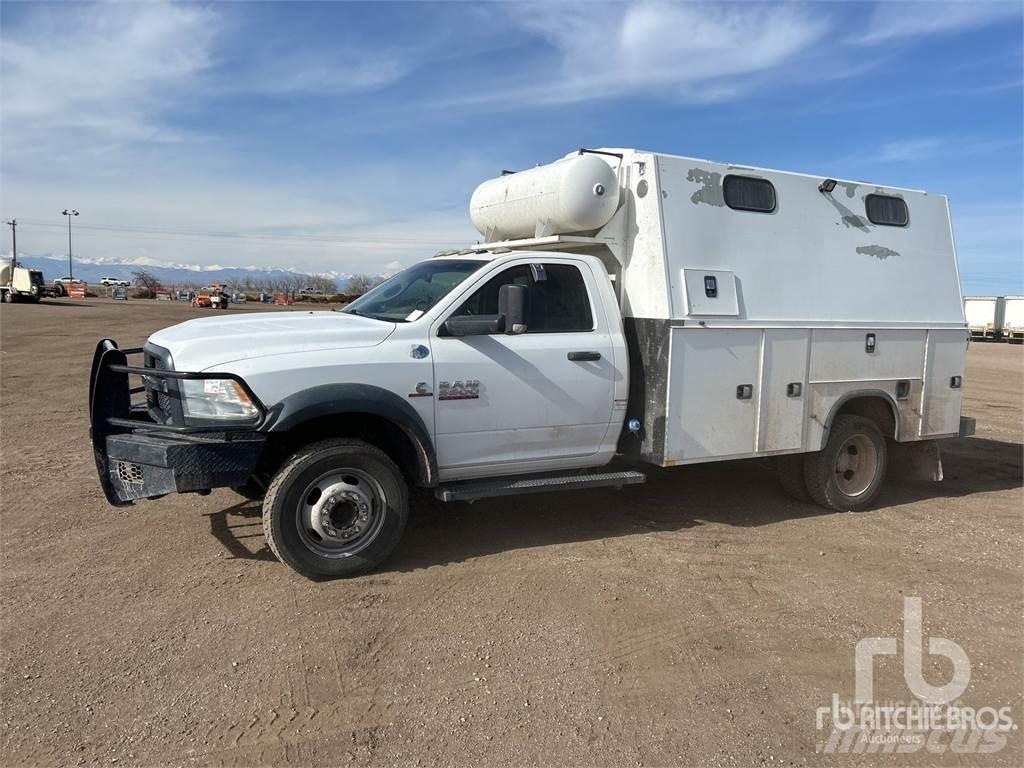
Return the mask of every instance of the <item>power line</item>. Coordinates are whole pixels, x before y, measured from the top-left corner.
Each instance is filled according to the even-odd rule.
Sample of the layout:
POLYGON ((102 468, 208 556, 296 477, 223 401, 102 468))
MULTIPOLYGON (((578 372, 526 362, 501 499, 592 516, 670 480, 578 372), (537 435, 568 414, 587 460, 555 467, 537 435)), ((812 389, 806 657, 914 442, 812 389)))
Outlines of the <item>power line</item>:
MULTIPOLYGON (((152 227, 137 227, 129 225, 118 226, 93 224, 88 225, 80 224, 76 230, 89 230, 98 233, 167 238, 214 239, 232 239, 314 243, 322 244, 353 243, 373 243, 403 245, 421 245, 430 246, 445 245, 465 238, 437 239, 360 237, 297 235, 281 235, 220 231, 179 229, 152 227)), ((31 220, 23 220, 21 224, 36 227, 53 229, 64 226, 45 221, 31 220)))

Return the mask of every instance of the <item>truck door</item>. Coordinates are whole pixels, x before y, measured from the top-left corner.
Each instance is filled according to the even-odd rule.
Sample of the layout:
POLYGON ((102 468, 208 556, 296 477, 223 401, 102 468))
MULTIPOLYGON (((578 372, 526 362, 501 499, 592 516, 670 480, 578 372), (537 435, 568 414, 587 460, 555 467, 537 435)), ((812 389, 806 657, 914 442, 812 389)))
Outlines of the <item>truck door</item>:
POLYGON ((594 299, 598 295, 593 276, 585 262, 555 259, 509 265, 481 286, 437 324, 431 338, 435 380, 435 442, 440 470, 450 476, 472 476, 461 470, 515 462, 517 470, 556 468, 561 460, 597 453, 607 432, 613 407, 615 371, 610 333, 603 308, 594 299), (454 337, 446 334, 443 322, 453 315, 497 315, 499 288, 505 284, 521 284, 530 288, 530 306, 526 333, 454 337))

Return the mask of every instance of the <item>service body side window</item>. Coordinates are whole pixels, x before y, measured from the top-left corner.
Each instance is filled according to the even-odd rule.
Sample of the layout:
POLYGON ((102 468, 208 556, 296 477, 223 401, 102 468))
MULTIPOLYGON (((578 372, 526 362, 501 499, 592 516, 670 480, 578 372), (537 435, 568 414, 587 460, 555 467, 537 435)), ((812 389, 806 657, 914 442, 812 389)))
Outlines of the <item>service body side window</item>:
POLYGON ((491 279, 466 300, 453 314, 459 315, 485 316, 498 314, 498 295, 500 287, 507 284, 523 285, 530 289, 529 313, 527 325, 527 333, 579 332, 593 330, 593 315, 590 301, 582 274, 576 266, 563 264, 542 264, 542 270, 536 270, 530 265, 520 265, 508 268, 491 279), (533 278, 536 271, 540 279, 533 278))
POLYGON ((905 227, 909 224, 909 212, 905 201, 899 197, 877 194, 868 194, 865 199, 866 214, 870 222, 877 225, 905 227))

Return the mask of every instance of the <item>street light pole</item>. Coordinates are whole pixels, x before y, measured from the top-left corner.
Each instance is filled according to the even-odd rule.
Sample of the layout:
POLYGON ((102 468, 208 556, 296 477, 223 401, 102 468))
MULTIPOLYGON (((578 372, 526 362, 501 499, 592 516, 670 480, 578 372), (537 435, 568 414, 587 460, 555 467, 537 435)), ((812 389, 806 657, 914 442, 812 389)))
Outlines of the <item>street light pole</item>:
POLYGON ((79 211, 72 209, 66 209, 61 213, 68 217, 68 232, 69 252, 68 256, 69 260, 69 279, 73 279, 72 254, 71 220, 73 216, 79 216, 79 211))

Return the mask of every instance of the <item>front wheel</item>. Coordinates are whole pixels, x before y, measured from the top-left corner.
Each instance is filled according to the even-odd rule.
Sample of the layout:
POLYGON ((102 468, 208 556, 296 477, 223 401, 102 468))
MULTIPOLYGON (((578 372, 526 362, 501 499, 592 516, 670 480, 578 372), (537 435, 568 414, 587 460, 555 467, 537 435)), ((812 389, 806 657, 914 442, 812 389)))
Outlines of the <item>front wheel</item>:
POLYGON ((885 439, 875 423, 861 416, 843 414, 835 418, 825 448, 819 452, 807 454, 804 460, 804 476, 806 488, 813 500, 822 506, 840 511, 850 511, 863 509, 870 505, 879 492, 885 477, 887 465, 887 448, 885 439))
POLYGON ((385 560, 395 548, 403 532, 408 515, 408 492, 404 479, 394 462, 380 449, 358 440, 336 439, 311 444, 292 456, 274 476, 263 503, 263 527, 268 544, 275 555, 299 573, 309 578, 349 576, 370 570, 385 560))

